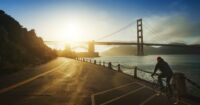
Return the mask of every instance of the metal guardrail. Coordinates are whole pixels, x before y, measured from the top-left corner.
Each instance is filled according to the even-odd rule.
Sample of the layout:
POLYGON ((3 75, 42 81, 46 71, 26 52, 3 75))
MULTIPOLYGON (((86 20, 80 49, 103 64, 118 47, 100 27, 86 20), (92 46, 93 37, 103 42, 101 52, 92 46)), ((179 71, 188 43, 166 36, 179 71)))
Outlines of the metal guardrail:
POLYGON ((145 73, 152 74, 154 72, 147 71, 140 68, 138 68, 136 69, 145 73))
POLYGON ((187 82, 199 89, 200 89, 200 85, 199 85, 193 81, 189 79, 186 77, 185 76, 185 80, 187 80, 187 82))
MULTIPOLYGON (((147 71, 137 67, 138 66, 131 66, 118 64, 116 65, 111 64, 114 63, 120 63, 118 62, 111 62, 99 61, 90 59, 80 58, 76 58, 76 60, 80 60, 79 61, 92 63, 98 65, 112 69, 116 68, 118 69, 114 69, 120 72, 123 72, 121 68, 127 69, 131 69, 134 70, 134 74, 132 75, 134 78, 138 78, 138 71, 141 72, 149 74, 151 74, 154 72, 147 71)), ((200 85, 199 85, 193 81, 186 77, 184 77, 184 81, 185 79, 186 81, 200 90, 200 85)), ((144 78, 139 78, 142 79, 144 78)), ((128 75, 130 75, 129 73, 128 75)))

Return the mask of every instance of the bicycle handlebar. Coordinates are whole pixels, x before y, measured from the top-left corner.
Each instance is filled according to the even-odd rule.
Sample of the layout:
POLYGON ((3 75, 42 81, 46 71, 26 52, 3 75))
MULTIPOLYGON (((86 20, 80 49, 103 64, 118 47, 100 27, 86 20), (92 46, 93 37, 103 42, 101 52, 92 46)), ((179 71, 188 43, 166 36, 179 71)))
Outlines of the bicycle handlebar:
POLYGON ((161 74, 158 73, 154 73, 156 74, 150 76, 154 79, 155 79, 154 76, 159 76, 161 74))

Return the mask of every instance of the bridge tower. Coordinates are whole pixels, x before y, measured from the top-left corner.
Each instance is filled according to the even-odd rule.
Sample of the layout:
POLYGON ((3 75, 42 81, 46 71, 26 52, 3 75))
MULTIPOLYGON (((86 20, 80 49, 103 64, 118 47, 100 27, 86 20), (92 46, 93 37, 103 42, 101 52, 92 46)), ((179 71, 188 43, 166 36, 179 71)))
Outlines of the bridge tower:
POLYGON ((142 23, 142 19, 138 19, 137 22, 137 55, 139 56, 143 56, 144 54, 143 41, 143 30, 142 23))
POLYGON ((94 41, 89 41, 88 44, 88 53, 90 54, 94 54, 95 52, 95 48, 94 41))

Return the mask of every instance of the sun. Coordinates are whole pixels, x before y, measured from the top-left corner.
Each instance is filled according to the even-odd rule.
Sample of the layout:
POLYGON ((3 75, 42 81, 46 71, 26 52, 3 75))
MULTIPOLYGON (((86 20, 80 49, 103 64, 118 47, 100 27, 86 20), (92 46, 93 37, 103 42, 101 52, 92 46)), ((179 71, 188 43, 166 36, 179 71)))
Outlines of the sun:
POLYGON ((64 34, 65 34, 63 38, 64 38, 64 40, 71 43, 72 42, 81 41, 83 38, 83 31, 81 25, 81 23, 79 22, 73 21, 71 21, 67 23, 65 29, 66 27, 64 34))
MULTIPOLYGON (((79 19, 74 18, 72 19, 66 20, 62 22, 61 21, 59 27, 57 27, 58 33, 58 35, 57 35, 60 40, 60 42, 64 43, 64 45, 66 44, 70 44, 72 46, 79 44, 83 42, 86 42, 91 39, 88 36, 88 31, 89 33, 88 29, 89 29, 83 20, 82 21, 79 19)), ((64 46, 62 45, 58 46, 61 48, 62 46, 64 49, 64 46)))

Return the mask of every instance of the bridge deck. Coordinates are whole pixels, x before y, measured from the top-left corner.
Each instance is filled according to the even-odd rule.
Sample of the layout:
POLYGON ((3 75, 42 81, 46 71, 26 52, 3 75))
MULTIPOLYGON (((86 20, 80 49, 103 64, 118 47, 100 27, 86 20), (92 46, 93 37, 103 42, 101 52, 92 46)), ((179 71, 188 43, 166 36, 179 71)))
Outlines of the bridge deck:
MULTIPOLYGON (((178 44, 168 44, 154 43, 143 43, 143 45, 150 46, 170 46, 174 47, 172 46, 177 47, 195 47, 200 48, 200 45, 192 45, 178 44)), ((137 42, 94 42, 95 45, 137 45, 137 42)), ((52 44, 61 43, 59 42, 57 41, 45 41, 45 43, 52 44)), ((78 42, 76 43, 81 43, 88 44, 88 42, 78 42)), ((62 43, 63 43, 65 42, 60 42, 62 43)))

